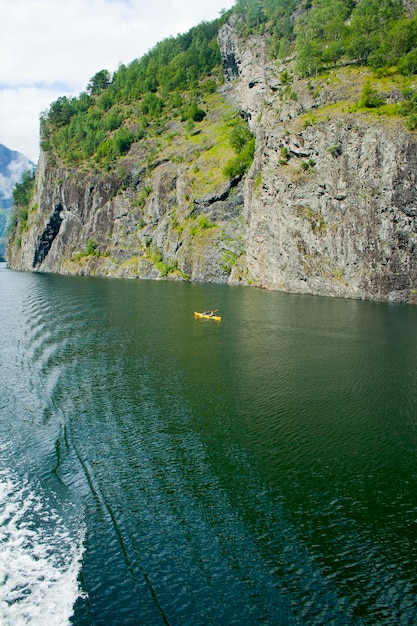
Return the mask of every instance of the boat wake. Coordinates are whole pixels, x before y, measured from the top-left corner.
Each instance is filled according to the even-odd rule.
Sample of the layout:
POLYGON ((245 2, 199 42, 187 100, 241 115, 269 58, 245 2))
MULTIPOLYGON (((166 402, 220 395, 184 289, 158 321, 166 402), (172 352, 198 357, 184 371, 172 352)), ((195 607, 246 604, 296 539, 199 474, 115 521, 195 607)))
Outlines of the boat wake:
POLYGON ((51 626, 67 625, 72 615, 75 601, 81 594, 78 581, 78 576, 82 561, 84 530, 77 519, 77 512, 70 509, 64 512, 68 518, 64 522, 63 515, 54 504, 52 496, 48 497, 39 485, 31 484, 28 479, 23 480, 8 469, 0 468, 0 543, 2 547, 0 554, 0 623, 4 626, 18 626, 47 624, 51 626))

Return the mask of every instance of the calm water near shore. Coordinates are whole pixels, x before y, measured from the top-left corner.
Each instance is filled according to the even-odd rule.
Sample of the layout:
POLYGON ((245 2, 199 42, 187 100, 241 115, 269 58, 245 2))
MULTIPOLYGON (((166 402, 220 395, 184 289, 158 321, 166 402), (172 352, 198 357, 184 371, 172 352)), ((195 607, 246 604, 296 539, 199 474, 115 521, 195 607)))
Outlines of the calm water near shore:
POLYGON ((417 623, 417 307, 274 293, 248 288, 198 284, 66 277, 13 272, 0 263, 0 623, 4 626, 43 624, 173 626, 237 625, 409 625, 417 623), (218 307, 223 317, 221 322, 194 319, 193 311, 218 307))

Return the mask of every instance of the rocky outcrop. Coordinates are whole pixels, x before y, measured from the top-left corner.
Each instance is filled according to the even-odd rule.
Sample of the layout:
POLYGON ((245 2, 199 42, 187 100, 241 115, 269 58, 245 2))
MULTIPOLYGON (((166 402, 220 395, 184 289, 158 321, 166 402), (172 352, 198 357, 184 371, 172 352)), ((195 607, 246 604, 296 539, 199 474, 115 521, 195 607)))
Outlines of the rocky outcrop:
POLYGON ((28 218, 28 227, 24 230, 18 243, 14 240, 9 242, 7 261, 14 269, 80 275, 98 275, 157 279, 168 275, 172 279, 189 279, 195 281, 227 282, 235 260, 241 253, 243 230, 241 215, 243 208, 242 183, 237 180, 225 183, 205 196, 190 197, 189 168, 187 164, 173 163, 168 159, 158 159, 147 169, 135 170, 136 158, 132 157, 121 172, 111 174, 84 172, 57 167, 42 152, 38 167, 35 197, 28 218))
POLYGON ((417 281, 417 224, 416 220, 415 175, 417 163, 416 142, 398 127, 388 128, 364 123, 358 127, 355 120, 347 114, 332 122, 319 123, 287 138, 289 159, 280 163, 279 156, 283 138, 271 133, 266 137, 260 161, 262 182, 257 190, 249 194, 247 206, 247 259, 248 274, 256 283, 272 288, 307 293, 390 300, 411 300, 417 281))
MULTIPOLYGON (((77 274, 94 274, 129 277, 182 279, 249 284, 271 289, 311 294, 408 302, 417 299, 417 143, 415 133, 407 132, 401 119, 389 119, 355 111, 351 104, 358 100, 366 77, 366 69, 338 68, 330 79, 299 80, 294 76, 291 58, 280 64, 270 62, 265 38, 240 39, 233 16, 220 30, 219 41, 225 77, 222 95, 248 123, 257 140, 254 164, 243 180, 213 182, 200 188, 190 181, 190 168, 201 169, 205 162, 193 160, 187 146, 182 159, 171 159, 161 149, 146 167, 139 166, 141 146, 134 146, 119 171, 111 174, 84 172, 56 166, 42 154, 38 168, 35 200, 19 245, 9 243, 8 264, 20 269, 77 274)), ((384 93, 388 101, 399 99, 395 84, 384 93)))

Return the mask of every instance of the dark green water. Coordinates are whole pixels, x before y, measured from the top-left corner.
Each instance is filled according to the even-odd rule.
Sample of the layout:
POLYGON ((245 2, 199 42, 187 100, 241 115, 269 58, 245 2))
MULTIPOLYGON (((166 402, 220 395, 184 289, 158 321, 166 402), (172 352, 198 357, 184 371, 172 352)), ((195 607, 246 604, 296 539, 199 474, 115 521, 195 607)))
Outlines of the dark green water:
POLYGON ((0 624, 151 625, 356 625, 417 623, 417 307, 299 296, 224 286, 61 277, 14 273, 1 264, 0 423, 0 538, 4 549, 0 558, 0 624), (223 316, 222 323, 194 319, 193 311, 217 307, 223 316))

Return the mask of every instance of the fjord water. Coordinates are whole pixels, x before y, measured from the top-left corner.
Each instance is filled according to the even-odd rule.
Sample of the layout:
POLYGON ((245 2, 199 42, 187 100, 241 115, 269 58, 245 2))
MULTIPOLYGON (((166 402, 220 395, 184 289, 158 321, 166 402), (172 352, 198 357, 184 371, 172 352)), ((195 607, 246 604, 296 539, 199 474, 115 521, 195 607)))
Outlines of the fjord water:
POLYGON ((417 308, 405 305, 318 298, 215 285, 65 277, 14 272, 0 265, 1 350, 0 355, 0 624, 190 625, 315 624, 417 624, 417 308), (224 319, 219 323, 194 319, 193 310, 218 307, 224 319))

